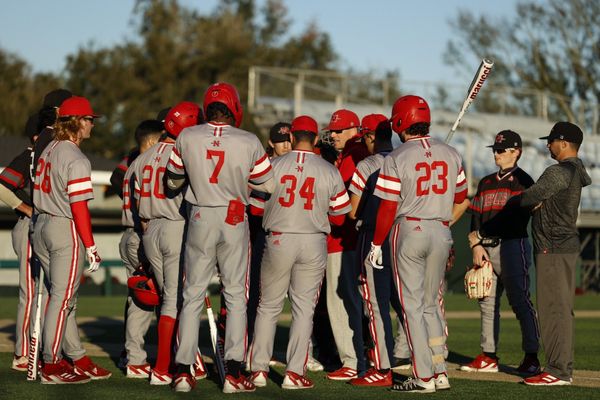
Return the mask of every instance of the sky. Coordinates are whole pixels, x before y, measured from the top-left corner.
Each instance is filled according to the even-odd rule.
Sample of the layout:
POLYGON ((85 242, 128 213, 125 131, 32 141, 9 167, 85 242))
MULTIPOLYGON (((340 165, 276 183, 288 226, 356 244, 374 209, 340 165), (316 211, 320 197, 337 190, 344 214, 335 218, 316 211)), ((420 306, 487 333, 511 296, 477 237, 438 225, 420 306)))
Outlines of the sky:
MULTIPOLYGON (((399 71, 401 79, 412 81, 428 81, 453 83, 457 80, 469 82, 473 74, 462 72, 464 76, 443 63, 443 53, 453 33, 448 21, 455 18, 460 9, 470 10, 477 15, 481 14, 497 18, 514 16, 517 0, 422 0, 418 1, 398 0, 374 0, 362 1, 340 0, 285 0, 292 22, 291 31, 298 34, 312 21, 316 21, 321 30, 329 33, 334 48, 340 56, 339 66, 343 69, 382 72, 392 70, 399 71)), ((98 47, 110 46, 136 36, 130 21, 135 0, 22 0, 4 2, 0 16, 0 48, 15 53, 30 64, 34 72, 60 72, 64 70, 66 55, 91 42, 98 47)), ((218 0, 179 0, 183 4, 206 14, 214 9, 218 0)), ((471 65, 474 74, 482 55, 465 61, 466 65, 471 65)), ((256 0, 260 6, 265 0, 256 0)))

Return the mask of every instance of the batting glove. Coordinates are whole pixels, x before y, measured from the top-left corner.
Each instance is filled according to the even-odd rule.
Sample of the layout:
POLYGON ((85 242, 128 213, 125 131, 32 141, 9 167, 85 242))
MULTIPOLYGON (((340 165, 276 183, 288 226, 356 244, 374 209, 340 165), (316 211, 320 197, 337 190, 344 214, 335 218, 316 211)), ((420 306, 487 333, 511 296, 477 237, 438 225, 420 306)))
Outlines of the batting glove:
POLYGON ((93 246, 86 248, 86 254, 89 265, 88 270, 88 272, 95 272, 99 267, 102 260, 101 259, 98 253, 97 247, 98 246, 94 245, 93 246))
POLYGON ((383 259, 381 247, 382 246, 371 243, 371 248, 367 257, 365 261, 365 264, 370 267, 376 269, 383 269, 383 259))

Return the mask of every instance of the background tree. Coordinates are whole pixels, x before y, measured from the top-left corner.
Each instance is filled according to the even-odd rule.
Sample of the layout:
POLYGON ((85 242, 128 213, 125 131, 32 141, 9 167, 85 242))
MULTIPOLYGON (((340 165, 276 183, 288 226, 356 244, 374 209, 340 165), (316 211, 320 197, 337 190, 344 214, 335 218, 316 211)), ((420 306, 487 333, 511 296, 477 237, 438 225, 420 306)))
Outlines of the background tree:
MULTIPOLYGON (((519 3, 516 7, 516 16, 512 19, 494 19, 488 16, 477 16, 468 11, 460 11, 457 17, 450 22, 457 36, 448 43, 445 58, 448 63, 460 69, 467 67, 464 60, 473 56, 479 59, 485 56, 494 59, 493 83, 519 88, 529 88, 552 94, 548 117, 552 119, 565 118, 589 127, 597 123, 600 100, 600 2, 593 0, 550 0, 543 4, 531 0, 519 3)), ((540 105, 531 97, 523 94, 507 104, 508 111, 523 111, 534 115, 540 105)), ((483 103, 478 99, 477 108, 499 109, 502 105, 483 91, 483 103)))

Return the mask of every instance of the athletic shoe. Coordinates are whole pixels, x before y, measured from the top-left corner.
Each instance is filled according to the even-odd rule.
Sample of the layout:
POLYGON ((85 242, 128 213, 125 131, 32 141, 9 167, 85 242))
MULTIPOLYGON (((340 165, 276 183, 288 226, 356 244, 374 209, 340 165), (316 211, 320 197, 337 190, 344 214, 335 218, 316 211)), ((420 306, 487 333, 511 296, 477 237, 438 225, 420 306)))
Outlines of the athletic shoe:
POLYGON ((393 383, 392 378, 392 372, 383 373, 374 368, 367 370, 364 376, 355 378, 350 380, 350 384, 357 386, 387 387, 391 387, 393 383))
POLYGON ((90 382, 91 378, 89 376, 82 374, 78 374, 74 369, 74 368, 64 359, 57 363, 47 363, 42 367, 40 375, 42 384, 81 384, 90 382))
POLYGON ((538 360, 537 356, 527 356, 527 354, 517 369, 518 373, 522 375, 528 376, 537 375, 541 373, 541 369, 539 360, 538 360))
POLYGON ((315 387, 312 381, 304 376, 298 374, 291 371, 287 371, 281 387, 284 389, 294 390, 301 389, 309 389, 315 387))
POLYGON ((317 360, 311 356, 308 357, 307 364, 306 364, 308 371, 315 372, 323 371, 324 370, 324 366, 317 360))
POLYGON ((394 384, 390 390, 396 392, 419 393, 434 393, 436 390, 435 383, 433 378, 426 382, 420 379, 414 378, 409 378, 403 382, 396 384, 394 384))
POLYGON ((441 373, 434 375, 434 378, 433 378, 436 390, 446 390, 451 388, 450 384, 446 373, 441 373))
POLYGON ((172 376, 167 372, 161 372, 153 369, 151 372, 150 377, 150 385, 168 385, 172 383, 172 376))
POLYGON ((394 358, 394 363, 392 368, 390 368, 394 371, 409 370, 411 367, 412 363, 410 358, 394 358))
POLYGON ((540 374, 524 379, 523 383, 527 385, 536 386, 564 386, 571 385, 571 380, 568 381, 560 379, 546 372, 539 373, 540 374))
POLYGON ((343 367, 339 369, 332 372, 327 373, 326 377, 331 380, 347 381, 353 379, 357 377, 357 370, 347 367, 343 367))
POLYGON ((484 354, 479 354, 471 363, 460 366, 460 370, 470 372, 484 372, 495 373, 499 371, 498 366, 498 359, 496 359, 489 357, 484 354))
POLYGON ((173 381, 173 387, 176 392, 188 392, 192 390, 195 386, 196 380, 191 374, 187 373, 178 373, 173 381))
POLYGON ((227 374, 225 378, 225 382, 223 386, 223 393, 230 394, 230 393, 253 392, 256 390, 256 386, 249 380, 244 375, 240 374, 237 378, 232 375, 227 374))
POLYGON ((267 375, 268 375, 266 371, 256 371, 251 373, 249 380, 257 387, 265 387, 267 384, 267 375))
POLYGON ((110 378, 112 374, 111 372, 99 366, 93 362, 88 356, 83 356, 81 359, 74 361, 74 371, 79 374, 88 376, 93 380, 101 380, 110 378))
POLYGON ((126 378, 139 379, 147 379, 150 377, 151 367, 149 363, 138 365, 126 365, 126 378))
POLYGON ((18 371, 27 371, 28 367, 28 360, 27 356, 20 356, 14 355, 12 362, 12 369, 18 371))
POLYGON ((206 378, 207 376, 207 372, 205 367, 203 363, 200 365, 195 365, 193 366, 194 370, 194 376, 195 380, 201 380, 206 378))
POLYGON ((127 367, 128 363, 127 351, 126 350, 122 350, 119 360, 117 365, 119 369, 124 369, 127 367))

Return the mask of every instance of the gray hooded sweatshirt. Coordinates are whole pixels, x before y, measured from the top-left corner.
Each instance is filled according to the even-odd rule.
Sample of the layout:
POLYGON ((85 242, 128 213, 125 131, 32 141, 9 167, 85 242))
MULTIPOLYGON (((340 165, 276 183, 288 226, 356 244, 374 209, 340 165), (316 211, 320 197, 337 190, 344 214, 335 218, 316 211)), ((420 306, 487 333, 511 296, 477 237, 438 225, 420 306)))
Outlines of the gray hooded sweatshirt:
POLYGON ((591 184, 591 179, 579 158, 573 157, 561 161, 557 164, 551 166, 546 169, 535 184, 523 192, 521 196, 521 207, 533 207, 542 202, 542 206, 533 212, 532 227, 533 241, 535 253, 580 253, 580 243, 576 223, 582 188, 591 184))

